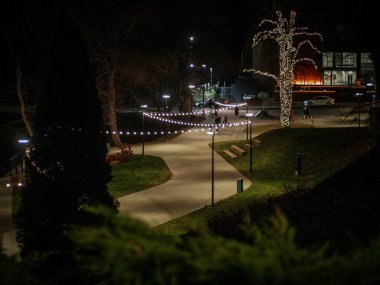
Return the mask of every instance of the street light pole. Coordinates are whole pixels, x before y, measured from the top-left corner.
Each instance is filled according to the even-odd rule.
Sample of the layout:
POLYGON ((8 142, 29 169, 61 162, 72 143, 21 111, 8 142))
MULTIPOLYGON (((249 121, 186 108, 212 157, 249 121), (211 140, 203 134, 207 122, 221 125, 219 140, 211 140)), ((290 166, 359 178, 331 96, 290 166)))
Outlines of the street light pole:
POLYGON ((250 114, 246 113, 247 120, 247 124, 246 128, 247 126, 246 133, 246 140, 248 140, 248 126, 250 114))
POLYGON ((191 101, 190 99, 191 102, 190 103, 190 111, 192 114, 193 106, 193 99, 194 93, 193 93, 195 86, 194 84, 190 83, 189 86, 188 86, 191 91, 190 97, 191 101))
MULTIPOLYGON (((143 110, 142 117, 142 121, 143 131, 142 146, 142 153, 143 157, 145 155, 144 151, 145 135, 145 125, 144 120, 145 116, 145 112, 143 110)), ((145 109, 146 107, 147 109, 147 105, 141 105, 141 108, 145 109)))
POLYGON ((168 95, 163 95, 163 97, 165 100, 165 110, 166 112, 168 107, 167 104, 167 99, 171 97, 168 95))
POLYGON ((210 83, 212 89, 212 73, 213 69, 211 66, 210 71, 210 83))
POLYGON ((361 127, 361 96, 360 98, 361 93, 359 96, 359 116, 358 120, 359 128, 361 127))
MULTIPOLYGON (((252 155, 253 149, 252 132, 252 119, 250 121, 250 174, 252 174, 252 155)), ((246 114, 247 118, 247 131, 248 129, 248 118, 252 118, 253 115, 252 113, 248 113, 250 114, 246 114)))
POLYGON ((253 151, 252 136, 252 120, 250 123, 250 174, 252 174, 252 157, 253 151))
POLYGON ((357 94, 356 92, 356 96, 358 96, 359 105, 358 116, 358 126, 360 129, 361 123, 361 97, 362 93, 358 92, 357 94))
POLYGON ((205 108, 204 110, 205 106, 204 107, 205 103, 205 91, 206 85, 203 85, 202 92, 203 90, 202 97, 202 108, 203 112, 202 110, 203 117, 205 114, 205 108))
POLYGON ((212 139, 212 195, 211 193, 212 197, 212 207, 214 207, 214 142, 215 132, 213 132, 212 139))
POLYGON ((218 132, 214 131, 209 131, 211 132, 207 132, 207 134, 212 135, 212 157, 211 178, 211 197, 211 204, 213 208, 214 206, 214 140, 215 134, 218 132))
MULTIPOLYGON (((165 111, 168 112, 167 107, 168 109, 167 102, 168 98, 170 98, 170 95, 165 94, 162 96, 165 100, 165 111)), ((167 140, 168 136, 168 130, 169 132, 168 127, 168 123, 166 119, 166 134, 165 136, 167 140)))

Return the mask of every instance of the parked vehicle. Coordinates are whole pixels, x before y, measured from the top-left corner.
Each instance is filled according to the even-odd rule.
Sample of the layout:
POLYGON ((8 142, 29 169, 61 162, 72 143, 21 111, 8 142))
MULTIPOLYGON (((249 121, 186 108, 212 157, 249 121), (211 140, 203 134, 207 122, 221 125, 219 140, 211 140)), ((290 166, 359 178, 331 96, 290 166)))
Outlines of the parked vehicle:
POLYGON ((13 190, 20 189, 25 185, 24 179, 23 176, 16 175, 12 175, 10 178, 9 182, 7 182, 5 186, 8 188, 12 188, 13 190))
POLYGON ((314 97, 303 102, 309 106, 313 107, 314 106, 328 106, 333 105, 335 104, 335 100, 333 98, 326 96, 318 96, 314 97))
POLYGON ((202 108, 204 104, 204 102, 195 102, 194 105, 194 107, 198 108, 202 108))

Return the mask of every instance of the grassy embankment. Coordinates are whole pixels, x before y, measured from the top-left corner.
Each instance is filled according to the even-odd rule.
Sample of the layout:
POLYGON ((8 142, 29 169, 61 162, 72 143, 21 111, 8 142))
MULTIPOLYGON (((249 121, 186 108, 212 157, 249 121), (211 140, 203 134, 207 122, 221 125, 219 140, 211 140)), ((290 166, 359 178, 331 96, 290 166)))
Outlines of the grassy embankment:
MULTIPOLYGON (((228 141, 216 143, 216 151, 248 178, 252 178, 252 185, 245 191, 215 204, 214 208, 206 207, 192 213, 156 227, 158 231, 168 234, 182 234, 187 232, 192 226, 209 225, 212 221, 221 220, 226 217, 241 213, 243 209, 249 209, 252 205, 279 197, 295 189, 312 189, 360 157, 364 155, 367 151, 368 129, 348 128, 325 128, 321 129, 311 128, 281 128, 262 133, 256 137, 263 143, 253 149, 253 172, 251 177, 249 170, 249 152, 235 160, 224 156, 223 149, 227 149, 233 144, 243 147, 246 141, 228 141), (302 153, 302 176, 295 176, 297 153, 302 153)), ((227 224, 226 228, 232 226, 227 224)))

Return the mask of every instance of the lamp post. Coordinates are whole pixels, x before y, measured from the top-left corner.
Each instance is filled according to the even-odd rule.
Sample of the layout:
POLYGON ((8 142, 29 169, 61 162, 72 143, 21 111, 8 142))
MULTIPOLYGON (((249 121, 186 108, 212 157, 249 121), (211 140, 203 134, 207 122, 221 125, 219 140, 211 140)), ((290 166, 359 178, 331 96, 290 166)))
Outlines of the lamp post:
MULTIPOLYGON (((27 146, 29 143, 29 139, 20 139, 19 138, 18 143, 24 146, 23 147, 21 154, 21 171, 24 172, 25 170, 25 154, 27 146)), ((18 184, 18 186, 23 186, 19 184, 18 184)))
POLYGON ((211 177, 211 181, 212 185, 211 192, 211 204, 213 208, 214 206, 214 138, 217 133, 216 131, 210 131, 206 133, 212 136, 212 160, 211 177))
MULTIPOLYGON (((144 120, 145 116, 145 112, 143 110, 142 115, 142 123, 143 131, 142 146, 142 153, 143 157, 145 155, 144 151, 145 135, 145 125, 144 120)), ((142 110, 143 109, 146 109, 148 107, 145 103, 145 105, 141 105, 142 110)))
POLYGON ((191 91, 190 97, 191 101, 190 99, 190 106, 191 104, 190 109, 192 113, 194 101, 193 99, 194 93, 193 93, 195 86, 194 84, 190 83, 188 86, 191 91))
POLYGON ((162 96, 165 100, 165 111, 167 111, 168 105, 167 106, 167 101, 170 97, 170 95, 165 94, 162 96))
MULTIPOLYGON (((168 108, 167 101, 170 97, 170 95, 165 94, 162 96, 165 100, 165 111, 168 112, 168 108)), ((165 136, 167 140, 168 137, 168 123, 166 119, 166 134, 165 136)))
MULTIPOLYGON (((252 174, 252 152, 253 148, 252 139, 252 119, 250 121, 250 174, 252 174)), ((247 118, 247 124, 248 122, 248 118, 252 118, 253 115, 252 113, 248 113, 250 114, 246 114, 247 118)), ((248 129, 248 123, 247 125, 247 131, 248 129)))
POLYGON ((210 67, 210 83, 212 89, 212 73, 213 69, 214 68, 210 67))
MULTIPOLYGON (((193 36, 189 36, 189 67, 189 80, 191 83, 192 79, 192 74, 194 66, 192 56, 193 44, 195 40, 195 37, 193 36)), ((192 105, 191 106, 190 108, 192 108, 192 105)), ((192 104, 192 102, 190 103, 192 104)))
POLYGON ((358 96, 359 105, 358 116, 359 116, 358 119, 358 126, 360 129, 361 125, 361 109, 360 111, 361 107, 361 97, 359 97, 363 94, 359 92, 355 94, 357 95, 355 96, 358 96))
POLYGON ((247 110, 246 116, 247 118, 247 123, 246 136, 246 140, 248 140, 248 130, 249 118, 253 116, 253 114, 249 114, 247 110))
POLYGON ((204 117, 205 113, 205 108, 204 110, 205 106, 205 94, 206 84, 201 87, 203 87, 202 90, 202 114, 204 117))
POLYGON ((190 41, 189 50, 189 59, 191 65, 192 63, 192 53, 193 43, 195 39, 194 36, 189 36, 189 43, 190 41))

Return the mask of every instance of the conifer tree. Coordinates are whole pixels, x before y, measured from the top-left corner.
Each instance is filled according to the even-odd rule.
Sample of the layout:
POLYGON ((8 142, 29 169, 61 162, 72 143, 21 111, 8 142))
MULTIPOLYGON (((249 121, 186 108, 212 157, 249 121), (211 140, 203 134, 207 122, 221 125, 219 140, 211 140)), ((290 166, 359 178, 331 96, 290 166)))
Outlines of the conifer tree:
POLYGON ((76 29, 72 26, 69 20, 57 18, 51 29, 51 34, 49 38, 48 71, 46 75, 44 90, 39 98, 35 113, 35 131, 29 147, 26 152, 28 160, 26 187, 23 192, 20 207, 16 217, 17 231, 17 237, 21 250, 21 254, 25 255, 35 250, 43 252, 64 249, 69 245, 65 235, 70 226, 80 221, 82 210, 88 206, 107 207, 117 210, 117 201, 108 193, 107 184, 111 178, 111 170, 105 159, 106 153, 106 138, 104 132, 104 125, 101 107, 97 94, 95 80, 88 58, 87 48, 76 29))

